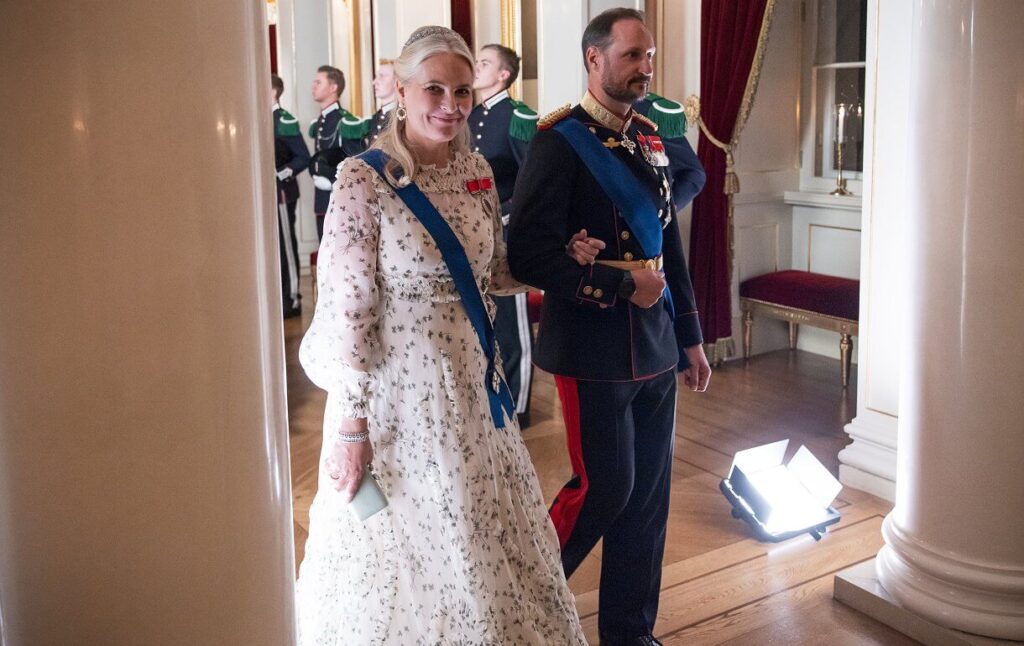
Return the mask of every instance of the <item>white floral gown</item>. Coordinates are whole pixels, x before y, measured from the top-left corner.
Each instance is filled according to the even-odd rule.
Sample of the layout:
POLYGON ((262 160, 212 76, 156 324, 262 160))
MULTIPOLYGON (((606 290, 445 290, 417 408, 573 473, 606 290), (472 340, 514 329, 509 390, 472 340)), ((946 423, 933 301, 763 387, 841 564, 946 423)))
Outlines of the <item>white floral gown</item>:
MULTIPOLYGON (((328 393, 318 491, 310 509, 310 529, 297 585, 299 643, 305 646, 376 644, 585 645, 573 598, 563 576, 555 531, 548 517, 532 464, 514 420, 497 430, 491 420, 484 380, 486 360, 433 239, 378 174, 359 159, 344 162, 333 190, 318 261, 319 303, 299 353, 308 376, 328 393), (389 502, 388 509, 360 523, 331 485, 322 464, 343 416, 367 418, 374 453, 373 470, 389 502)), ((469 193, 467 181, 493 175, 483 156, 460 153, 444 168, 425 167, 415 180, 461 240, 483 293, 517 289, 507 269, 496 192, 469 193)))

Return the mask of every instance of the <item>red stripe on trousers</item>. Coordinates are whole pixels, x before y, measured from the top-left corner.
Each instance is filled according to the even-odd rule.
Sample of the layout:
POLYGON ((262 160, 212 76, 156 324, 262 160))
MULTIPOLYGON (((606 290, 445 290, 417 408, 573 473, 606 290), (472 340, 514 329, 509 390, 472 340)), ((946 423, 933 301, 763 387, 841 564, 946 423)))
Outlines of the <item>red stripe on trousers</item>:
POLYGON ((556 385, 562 405, 563 415, 566 428, 567 444, 573 473, 580 478, 579 488, 564 487, 559 493, 549 512, 559 537, 560 547, 564 547, 575 526, 586 497, 589 482, 584 463, 581 444, 578 385, 575 379, 555 375, 556 385))

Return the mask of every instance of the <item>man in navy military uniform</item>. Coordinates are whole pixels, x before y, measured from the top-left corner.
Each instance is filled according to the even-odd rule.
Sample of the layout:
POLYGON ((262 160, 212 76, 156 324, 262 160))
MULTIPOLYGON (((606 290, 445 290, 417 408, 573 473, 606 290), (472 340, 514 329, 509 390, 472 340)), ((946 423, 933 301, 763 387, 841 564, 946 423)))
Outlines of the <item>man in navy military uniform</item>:
MULTIPOLYGON (((513 190, 520 168, 525 160, 529 141, 535 133, 538 115, 525 104, 510 98, 508 89, 518 76, 521 58, 512 49, 496 44, 484 45, 478 53, 473 87, 479 97, 486 97, 473 110, 469 118, 473 149, 484 156, 492 167, 507 233, 507 226, 513 190)), ((496 307, 495 333, 501 353, 505 375, 516 406, 515 410, 521 428, 529 427, 529 405, 532 382, 532 329, 528 318, 527 295, 493 297, 496 307)))
POLYGON ((686 388, 703 392, 710 377, 675 213, 702 189, 706 175, 689 145, 672 162, 654 124, 630 107, 648 92, 655 45, 639 11, 614 8, 597 16, 586 28, 582 43, 589 88, 578 106, 564 108, 542 119, 515 188, 508 244, 510 267, 515 278, 545 290, 535 364, 554 374, 562 404, 574 477, 562 488, 550 510, 561 544, 565 573, 570 576, 598 541, 603 539, 598 628, 603 646, 656 645, 652 632, 656 617, 669 502, 678 370, 686 388), (596 263, 583 268, 565 255, 565 240, 582 228, 597 251, 596 263))
POLYGON ((318 239, 322 238, 323 224, 338 166, 344 158, 358 154, 365 149, 364 139, 368 130, 370 120, 357 117, 341 107, 338 102, 345 87, 344 75, 339 69, 327 65, 319 67, 312 86, 312 98, 321 106, 320 116, 310 124, 309 135, 314 143, 314 154, 310 172, 313 177, 315 189, 314 202, 314 212, 316 216, 318 239))
POLYGON ((310 156, 301 134, 297 119, 278 105, 284 89, 283 81, 278 75, 271 75, 272 87, 278 222, 284 318, 288 318, 301 313, 301 297, 299 291, 299 270, 297 240, 295 234, 296 208, 299 192, 296 176, 309 166, 310 156))
POLYGON ((378 68, 372 83, 376 100, 379 107, 369 121, 365 143, 367 149, 373 145, 386 126, 392 112, 397 105, 397 88, 394 71, 393 60, 389 59, 379 59, 378 68))

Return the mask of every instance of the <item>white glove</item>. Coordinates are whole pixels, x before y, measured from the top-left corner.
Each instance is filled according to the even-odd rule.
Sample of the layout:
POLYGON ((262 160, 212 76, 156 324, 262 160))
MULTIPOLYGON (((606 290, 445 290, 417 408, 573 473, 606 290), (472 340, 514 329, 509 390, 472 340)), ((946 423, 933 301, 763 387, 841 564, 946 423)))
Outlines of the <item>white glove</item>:
POLYGON ((332 182, 326 177, 317 175, 313 177, 314 185, 318 190, 329 191, 332 189, 332 182))
POLYGON ((278 180, 282 181, 286 180, 291 177, 294 173, 290 167, 286 167, 279 171, 275 173, 278 180))

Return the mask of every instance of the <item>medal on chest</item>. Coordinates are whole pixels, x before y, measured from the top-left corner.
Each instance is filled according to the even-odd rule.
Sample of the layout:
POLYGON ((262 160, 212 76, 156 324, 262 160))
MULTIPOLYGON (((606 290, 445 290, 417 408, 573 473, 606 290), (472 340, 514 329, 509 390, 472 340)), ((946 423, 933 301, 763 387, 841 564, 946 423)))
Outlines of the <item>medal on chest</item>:
POLYGON ((487 177, 471 179, 466 182, 466 188, 470 194, 475 195, 492 190, 494 186, 492 180, 487 177))
POLYGON ((640 149, 645 160, 653 166, 660 167, 665 167, 669 165, 669 161, 662 141, 660 137, 656 135, 648 135, 638 134, 637 139, 640 149))

